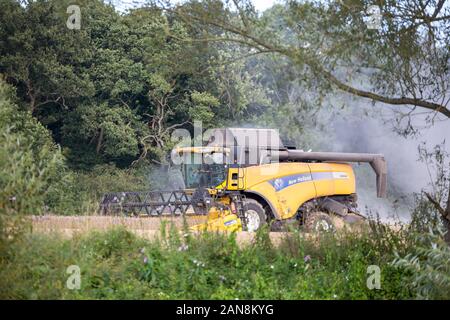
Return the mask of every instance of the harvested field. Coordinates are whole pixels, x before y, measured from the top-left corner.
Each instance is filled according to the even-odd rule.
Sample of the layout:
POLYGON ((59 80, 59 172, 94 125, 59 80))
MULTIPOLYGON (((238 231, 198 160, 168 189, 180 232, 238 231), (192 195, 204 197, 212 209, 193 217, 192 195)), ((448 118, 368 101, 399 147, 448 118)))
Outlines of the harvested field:
MULTIPOLYGON (((32 219, 33 232, 46 234, 55 233, 69 238, 77 234, 82 234, 93 230, 104 231, 120 226, 124 227, 138 236, 151 240, 161 236, 162 225, 165 225, 167 229, 172 225, 179 229, 181 234, 184 222, 183 219, 170 217, 164 218, 142 217, 95 216, 66 216, 46 215, 44 216, 33 216, 32 219)), ((246 232, 238 232, 237 237, 238 243, 245 244, 251 243, 254 238, 254 233, 246 232)), ((186 217, 186 224, 190 226, 201 223, 205 220, 205 217, 197 216, 186 217)), ((270 238, 275 245, 280 242, 282 238, 287 233, 279 232, 270 232, 270 238)))
MULTIPOLYGON (((134 217, 112 216, 69 216, 46 215, 42 216, 32 216, 33 232, 49 234, 54 233, 70 238, 77 234, 83 234, 93 230, 100 231, 106 231, 118 226, 122 226, 140 237, 151 240, 160 237, 164 226, 167 233, 173 225, 182 234, 184 224, 191 226, 202 223, 206 220, 206 216, 188 216, 184 219, 177 217, 134 217)), ((237 234, 237 241, 241 244, 247 244, 252 243, 255 233, 242 231, 237 234)), ((273 244, 278 245, 283 238, 290 234, 287 232, 270 232, 270 238, 273 244)), ((347 227, 355 231, 363 229, 354 226, 344 225, 342 219, 334 217, 333 222, 339 231, 347 227)), ((392 225, 391 228, 397 230, 399 225, 392 225)), ((309 238, 311 234, 303 233, 309 238)))

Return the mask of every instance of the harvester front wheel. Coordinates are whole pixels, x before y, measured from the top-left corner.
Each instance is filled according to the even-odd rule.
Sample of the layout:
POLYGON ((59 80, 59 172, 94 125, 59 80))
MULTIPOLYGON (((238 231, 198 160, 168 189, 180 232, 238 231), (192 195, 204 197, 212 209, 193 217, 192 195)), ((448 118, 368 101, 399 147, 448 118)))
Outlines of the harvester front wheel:
POLYGON ((254 232, 261 228, 261 227, 267 223, 267 216, 264 207, 257 201, 253 199, 246 199, 244 203, 243 210, 244 218, 243 225, 245 231, 254 232))
POLYGON ((335 230, 335 226, 331 218, 327 213, 321 212, 317 211, 319 212, 312 212, 307 215, 304 222, 303 226, 306 232, 334 232, 335 230))

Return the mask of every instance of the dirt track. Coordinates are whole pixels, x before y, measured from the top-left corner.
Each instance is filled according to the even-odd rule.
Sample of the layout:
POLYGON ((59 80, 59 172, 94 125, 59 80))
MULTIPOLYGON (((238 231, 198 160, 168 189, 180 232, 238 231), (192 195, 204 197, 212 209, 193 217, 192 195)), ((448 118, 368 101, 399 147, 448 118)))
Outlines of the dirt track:
MULTIPOLYGON (((183 225, 183 220, 179 218, 157 218, 141 217, 143 218, 129 217, 101 216, 63 216, 47 215, 45 216, 35 216, 32 218, 33 232, 40 233, 56 233, 65 237, 69 238, 77 234, 81 234, 93 230, 107 230, 118 226, 122 226, 139 236, 151 240, 161 236, 162 222, 163 220, 167 228, 172 224, 182 231, 183 225)), ((254 238, 254 233, 244 232, 237 233, 237 241, 242 244, 251 243, 254 238)), ((190 226, 201 223, 206 218, 202 217, 188 217, 185 222, 190 226)), ((271 239, 274 244, 279 243, 285 233, 279 232, 270 232, 271 239)))

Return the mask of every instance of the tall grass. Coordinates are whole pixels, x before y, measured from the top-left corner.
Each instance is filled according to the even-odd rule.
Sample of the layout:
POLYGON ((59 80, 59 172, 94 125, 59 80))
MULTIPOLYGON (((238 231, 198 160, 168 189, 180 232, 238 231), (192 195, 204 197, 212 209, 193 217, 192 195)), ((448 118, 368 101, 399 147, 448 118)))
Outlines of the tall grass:
POLYGON ((366 232, 325 235, 315 239, 303 237, 298 234, 287 237, 277 245, 272 244, 266 231, 259 232, 252 244, 242 246, 237 243, 235 234, 202 233, 197 235, 179 233, 178 229, 162 228, 166 235, 154 240, 144 240, 120 227, 106 232, 92 232, 86 235, 79 235, 69 240, 47 235, 27 235, 17 246, 12 260, 0 268, 0 298, 40 299, 351 299, 409 299, 415 297, 415 293, 407 284, 412 273, 406 268, 392 264, 396 254, 403 254, 409 250, 411 244, 399 233, 390 236, 389 243, 366 232), (81 270, 81 290, 69 290, 66 286, 66 267, 77 264, 81 270), (366 286, 368 265, 378 265, 381 270, 381 289, 370 289, 366 286))

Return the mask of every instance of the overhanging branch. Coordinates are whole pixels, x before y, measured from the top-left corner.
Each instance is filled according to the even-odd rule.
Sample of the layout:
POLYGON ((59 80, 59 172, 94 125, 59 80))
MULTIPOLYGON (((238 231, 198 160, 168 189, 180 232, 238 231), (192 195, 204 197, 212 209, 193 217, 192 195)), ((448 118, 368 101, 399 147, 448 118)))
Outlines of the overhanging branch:
MULTIPOLYGON (((326 81, 343 91, 354 95, 391 105, 410 105, 424 108, 431 111, 444 115, 446 118, 450 118, 450 110, 445 105, 417 98, 405 97, 389 97, 373 92, 363 90, 354 87, 337 78, 332 72, 324 68, 315 58, 310 56, 303 50, 296 48, 292 48, 270 43, 260 37, 256 36, 237 26, 230 24, 222 19, 209 19, 207 15, 202 15, 202 13, 184 13, 177 10, 169 10, 181 17, 185 21, 195 21, 199 23, 212 26, 235 35, 237 37, 223 37, 223 40, 242 44, 256 49, 262 52, 266 51, 281 54, 295 61, 300 61, 310 67, 316 73, 323 76, 326 81)), ((215 41, 219 40, 216 37, 215 41)))

